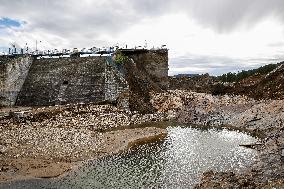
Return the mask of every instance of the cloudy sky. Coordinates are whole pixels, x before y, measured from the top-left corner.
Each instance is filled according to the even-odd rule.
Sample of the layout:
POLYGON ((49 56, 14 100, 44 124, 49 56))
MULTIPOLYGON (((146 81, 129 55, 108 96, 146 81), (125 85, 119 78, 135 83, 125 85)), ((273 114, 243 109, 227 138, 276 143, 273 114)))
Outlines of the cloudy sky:
POLYGON ((0 52, 9 46, 10 42, 14 42, 22 47, 27 43, 30 48, 35 48, 35 40, 42 41, 39 45, 39 49, 51 49, 94 47, 99 47, 116 45, 132 47, 145 45, 145 39, 149 48, 154 46, 159 47, 165 44, 169 49, 170 75, 181 73, 208 73, 216 75, 230 71, 236 71, 254 68, 265 64, 278 62, 284 60, 284 0, 66 0, 62 1, 56 0, 0 0, 0 52))

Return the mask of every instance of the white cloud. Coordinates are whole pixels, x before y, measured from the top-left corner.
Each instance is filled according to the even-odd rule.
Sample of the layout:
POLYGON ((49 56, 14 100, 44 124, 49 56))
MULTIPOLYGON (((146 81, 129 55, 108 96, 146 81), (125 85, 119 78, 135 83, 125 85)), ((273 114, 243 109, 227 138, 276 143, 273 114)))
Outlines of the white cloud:
POLYGON ((36 40, 42 41, 38 47, 44 49, 101 46, 109 46, 118 43, 122 45, 128 44, 128 47, 142 45, 147 41, 148 47, 157 46, 168 44, 170 59, 170 74, 182 72, 207 72, 215 74, 242 69, 246 69, 264 64, 271 60, 276 62, 284 59, 283 45, 284 39, 283 25, 284 21, 284 1, 280 0, 209 0, 154 0, 139 0, 133 1, 129 0, 99 1, 83 0, 79 1, 75 0, 62 1, 50 0, 32 0, 10 1, 0 0, 0 17, 7 17, 23 21, 22 26, 18 28, 0 28, 0 46, 7 46, 11 41, 23 46, 26 42, 34 49, 36 40))

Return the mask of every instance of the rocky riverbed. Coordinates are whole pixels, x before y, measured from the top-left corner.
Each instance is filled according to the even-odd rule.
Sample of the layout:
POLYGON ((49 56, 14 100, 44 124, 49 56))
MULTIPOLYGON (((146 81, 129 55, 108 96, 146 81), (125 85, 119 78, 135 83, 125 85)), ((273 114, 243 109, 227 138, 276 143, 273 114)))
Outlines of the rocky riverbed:
POLYGON ((201 183, 195 188, 284 188, 284 100, 276 100, 256 101, 243 96, 213 96, 209 94, 177 90, 173 90, 165 93, 154 94, 152 100, 153 105, 159 112, 166 113, 169 118, 177 120, 180 122, 199 124, 207 126, 224 127, 246 131, 252 134, 255 134, 262 138, 262 143, 249 145, 259 151, 259 155, 257 160, 253 166, 247 169, 247 171, 239 175, 232 173, 217 173, 211 172, 205 173, 201 183))
POLYGON ((254 148, 260 152, 257 161, 242 174, 205 172, 201 183, 195 188, 284 188, 283 180, 284 176, 284 132, 284 100, 269 100, 257 101, 244 96, 214 96, 209 94, 178 90, 173 90, 162 93, 151 93, 151 103, 157 111, 156 113, 143 115, 136 112, 124 111, 110 105, 81 104, 38 108, 21 108, 2 110, 0 122, 0 179, 5 180, 20 177, 50 177, 57 176, 71 169, 79 161, 98 157, 112 153, 116 153, 144 140, 149 140, 165 136, 165 130, 158 128, 131 128, 131 125, 156 121, 175 121, 183 123, 189 123, 207 127, 223 127, 245 131, 256 135, 262 139, 261 143, 255 144, 248 144, 248 146, 254 148), (126 127, 126 130, 119 130, 126 127))
POLYGON ((113 128, 152 121, 158 121, 166 119, 163 113, 143 115, 119 110, 111 105, 101 105, 103 106, 89 104, 85 105, 80 105, 38 108, 22 108, 8 109, 9 113, 2 114, 3 116, 0 121, 0 180, 18 179, 36 177, 45 178, 58 176, 75 166, 76 162, 108 155, 112 153, 117 153, 126 149, 137 143, 166 136, 166 130, 159 128, 137 128, 104 132, 113 128))

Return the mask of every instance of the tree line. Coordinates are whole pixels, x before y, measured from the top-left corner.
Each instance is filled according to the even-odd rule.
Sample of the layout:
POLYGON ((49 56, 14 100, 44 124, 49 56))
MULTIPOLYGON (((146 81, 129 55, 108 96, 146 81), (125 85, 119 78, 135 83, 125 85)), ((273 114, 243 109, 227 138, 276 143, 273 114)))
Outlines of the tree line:
POLYGON ((247 71, 243 70, 241 72, 235 73, 230 72, 222 75, 221 76, 217 76, 217 80, 221 81, 222 82, 237 82, 254 75, 260 74, 263 75, 267 74, 277 68, 279 65, 284 63, 284 62, 283 62, 276 64, 272 64, 266 65, 256 69, 248 70, 247 71))

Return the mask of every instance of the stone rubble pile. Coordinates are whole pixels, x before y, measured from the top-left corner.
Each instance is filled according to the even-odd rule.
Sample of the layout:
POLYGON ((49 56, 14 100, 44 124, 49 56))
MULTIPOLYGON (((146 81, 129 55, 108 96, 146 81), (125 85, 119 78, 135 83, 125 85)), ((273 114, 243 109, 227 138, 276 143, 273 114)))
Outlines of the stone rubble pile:
POLYGON ((7 147, 5 155, 12 158, 31 157, 39 158, 44 159, 57 159, 58 161, 62 160, 73 161, 77 159, 82 159, 89 156, 89 154, 96 151, 97 147, 100 143, 98 136, 98 134, 87 130, 71 128, 52 128, 47 126, 45 127, 40 127, 30 125, 22 127, 15 128, 11 128, 10 130, 4 129, 6 130, 1 131, 1 144, 7 147))
POLYGON ((220 125, 227 124, 233 116, 242 112, 256 104, 257 102, 244 96, 230 96, 226 95, 222 96, 214 96, 210 94, 193 92, 180 90, 172 90, 165 93, 155 94, 152 95, 152 99, 151 101, 154 107, 160 112, 166 113, 169 119, 175 119, 181 122, 197 124, 206 125, 212 125, 216 126, 220 125))
POLYGON ((4 154, 10 157, 29 157, 44 158, 46 157, 61 160, 68 160, 73 161, 87 159, 86 157, 94 156, 98 150, 98 146, 103 142, 100 136, 100 132, 118 127, 144 123, 145 122, 166 120, 166 115, 163 113, 159 113, 142 115, 136 112, 120 110, 113 106, 109 105, 77 104, 79 105, 72 105, 52 107, 35 108, 28 111, 11 112, 9 116, 2 119, 0 119, 0 153, 4 154))

